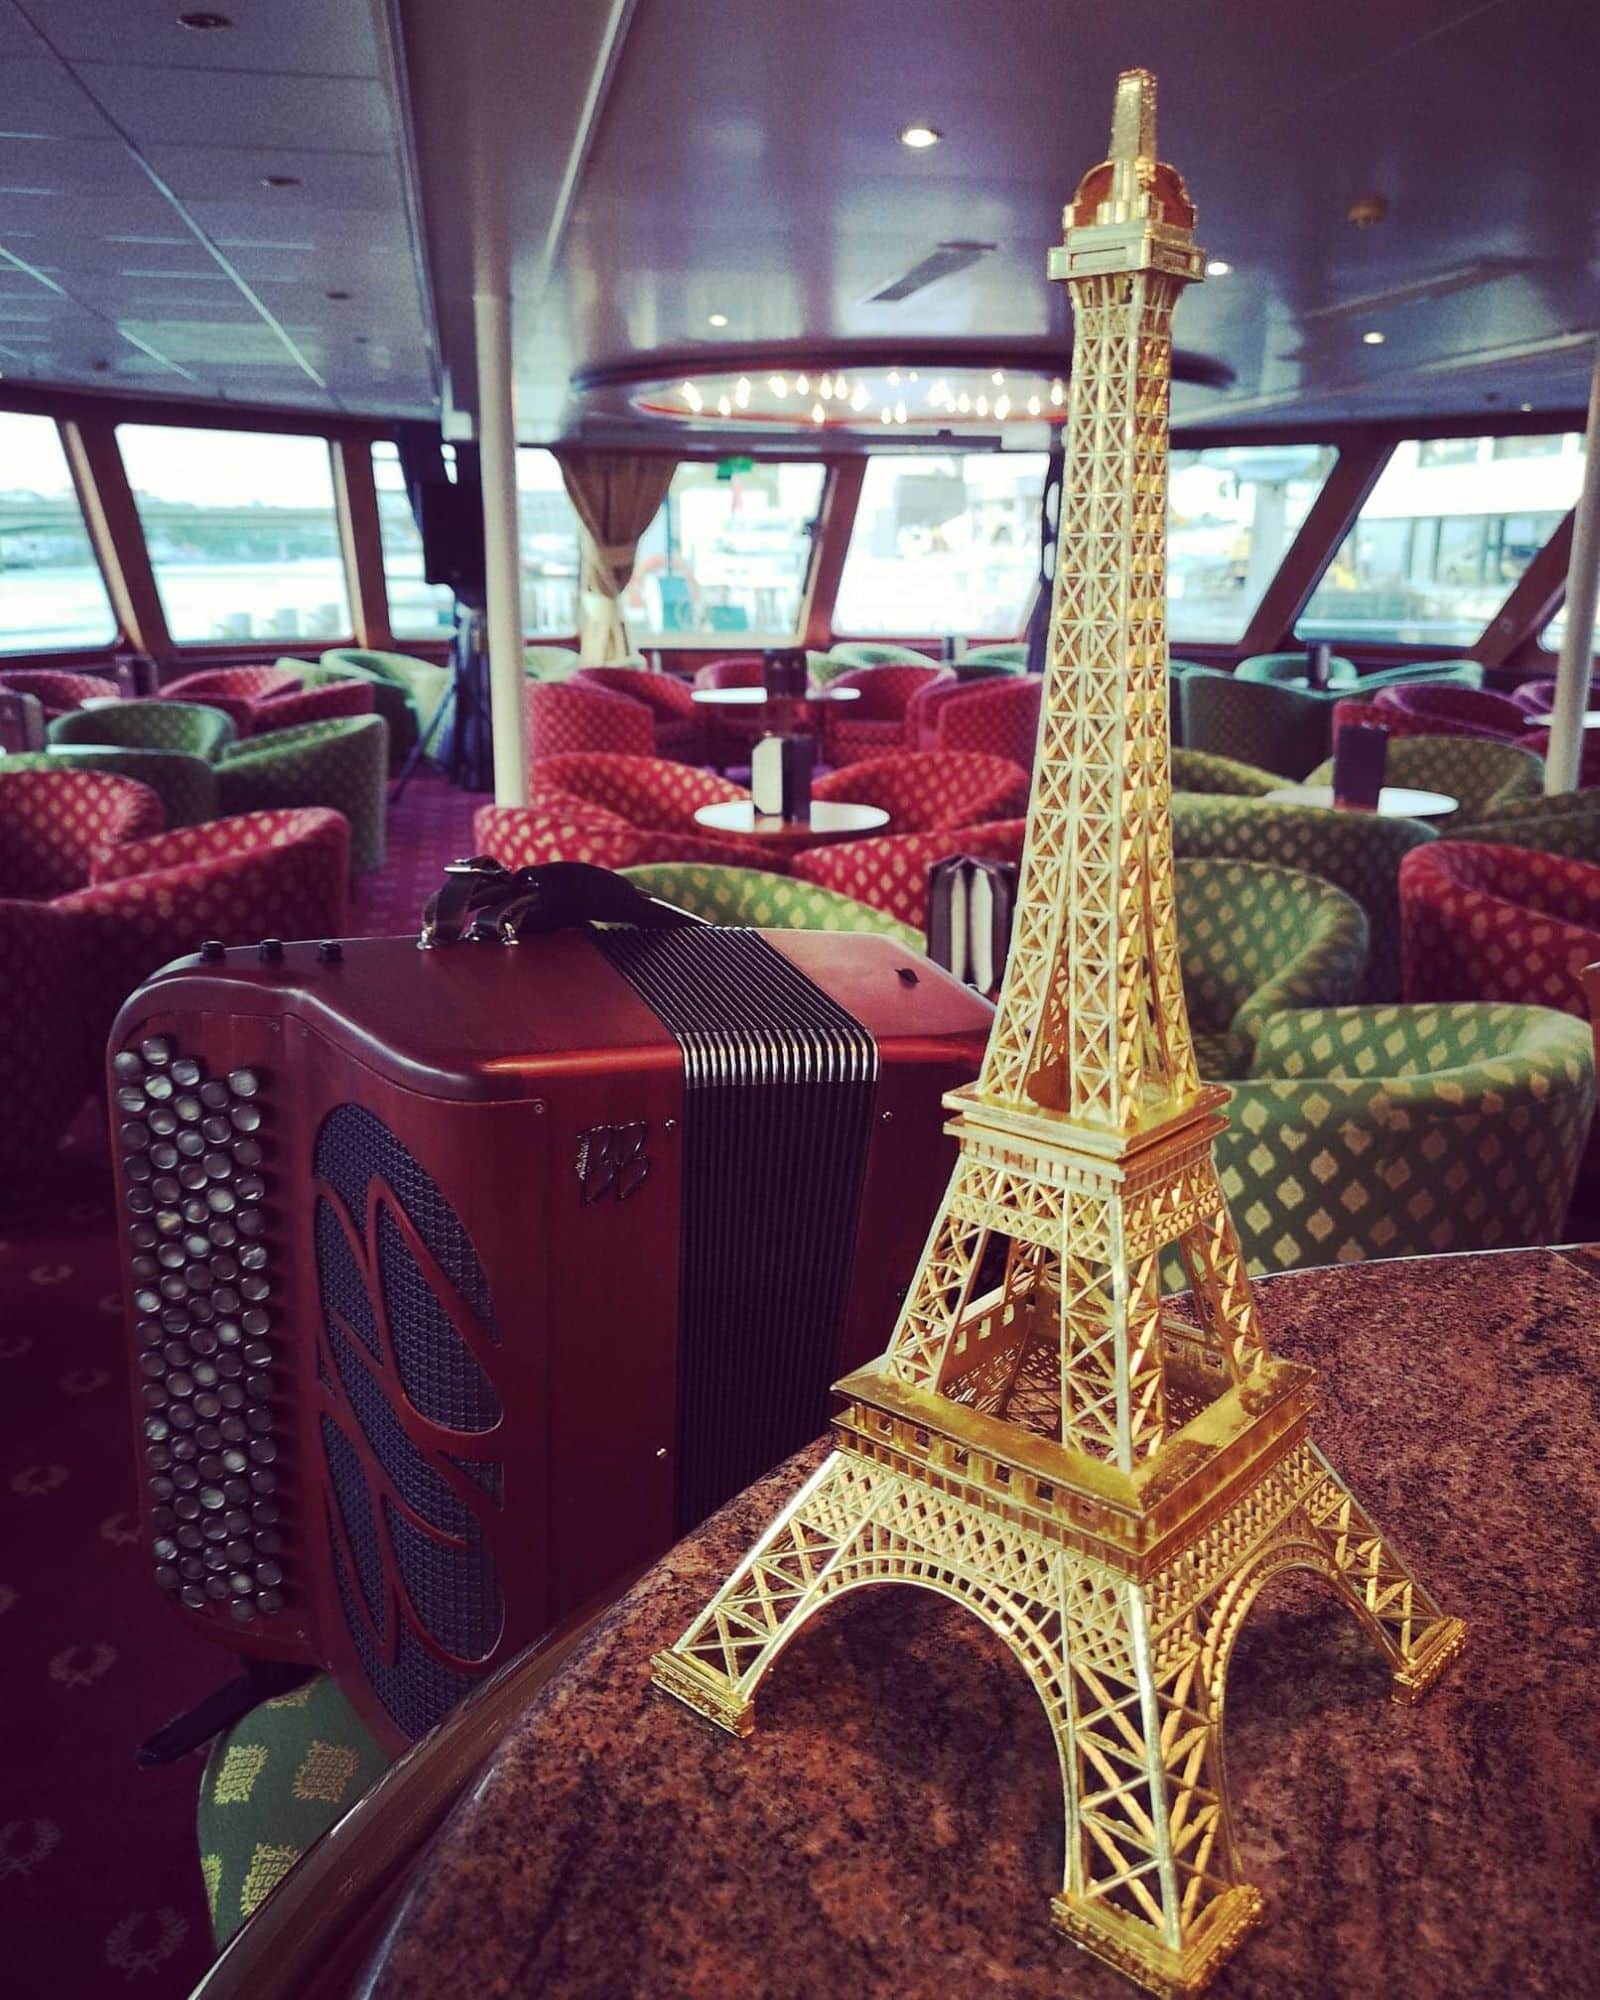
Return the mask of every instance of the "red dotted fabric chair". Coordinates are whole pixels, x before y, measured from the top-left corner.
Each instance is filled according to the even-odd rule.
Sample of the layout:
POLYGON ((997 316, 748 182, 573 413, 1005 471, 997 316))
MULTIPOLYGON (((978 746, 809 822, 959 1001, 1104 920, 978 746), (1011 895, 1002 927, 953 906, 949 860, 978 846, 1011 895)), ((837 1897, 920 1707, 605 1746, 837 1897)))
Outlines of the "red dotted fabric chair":
POLYGON ((48 669, 9 669, 0 672, 0 686, 20 694, 31 694, 42 703, 47 723, 58 716, 82 708, 86 703, 120 698, 120 688, 109 678, 90 674, 48 669))
POLYGON ((901 834, 808 849, 794 858, 791 872, 799 878, 867 903, 922 931, 926 925, 929 871, 938 863, 959 854, 1014 864, 1020 863, 1026 824, 1023 818, 966 827, 901 834))
POLYGON ((908 728, 907 713, 913 698, 921 691, 946 682, 954 683, 955 677, 940 667, 901 664, 860 667, 840 675, 830 684, 834 690, 851 688, 860 690, 857 701, 828 706, 823 712, 823 750, 826 761, 836 767, 915 747, 908 728))
POLYGON ((0 900, 0 1155, 0 1199, 38 1176, 84 1098, 83 1077, 77 1028, 77 931, 71 918, 46 903, 0 900))
POLYGON ((765 663, 760 655, 731 657, 704 664, 694 673, 693 688, 708 689, 759 687, 764 685, 765 663))
MULTIPOLYGON (((1600 786, 1600 732, 1586 730, 1583 736, 1578 779, 1580 790, 1600 786)), ((1548 758, 1551 731, 1546 727, 1528 728, 1517 740, 1518 746, 1535 752, 1542 758, 1548 758)))
POLYGON ((614 870, 670 861, 749 868, 754 864, 750 846, 702 836, 652 830, 633 825, 622 816, 559 794, 552 794, 527 807, 483 806, 473 818, 475 849, 514 869, 557 861, 582 861, 614 870))
POLYGON ((936 716, 935 747, 946 752, 978 752, 1007 759, 1031 775, 1036 759, 1043 677, 1030 676, 961 688, 958 697, 945 703, 936 716))
POLYGON ((906 833, 946 827, 963 827, 1025 814, 1030 784, 1027 775, 1007 759, 974 753, 929 752, 861 761, 816 780, 812 788, 815 800, 852 802, 880 807, 890 814, 889 833, 906 833))
POLYGON ((1504 740, 1519 740, 1527 720, 1522 710, 1511 699, 1491 692, 1453 685, 1423 683, 1380 688, 1373 703, 1385 724, 1391 715, 1401 715, 1410 723, 1424 723, 1428 733, 1439 735, 1456 734, 1504 740))
POLYGON ((575 753, 613 753, 652 759, 656 745, 652 718, 645 705, 596 687, 580 686, 575 679, 567 682, 526 681, 524 694, 527 735, 527 751, 530 767, 552 757, 575 753))
POLYGON ((303 683, 294 671, 276 666, 246 666, 199 671, 167 684, 157 690, 160 698, 186 700, 219 709, 230 716, 241 739, 257 731, 263 709, 271 698, 302 692, 303 683))
POLYGON ((341 680, 311 687, 297 686, 271 694, 255 705, 254 734, 258 735, 330 719, 369 715, 375 712, 376 698, 371 683, 357 679, 341 680))
POLYGON ((129 993, 160 966, 214 938, 238 946, 268 937, 340 936, 346 927, 351 832, 343 815, 328 808, 309 807, 250 813, 123 844, 104 852, 95 865, 92 885, 57 898, 51 906, 78 924, 82 949, 81 1004, 90 1076, 98 1069, 115 1012, 129 993))
POLYGON ((1480 1000, 1542 1005, 1588 1018, 1582 980, 1583 968, 1600 960, 1600 866, 1530 849, 1443 840, 1409 852, 1399 868, 1404 999, 1419 1002, 1480 1000))
POLYGON ((635 828, 699 836, 701 831, 694 822, 694 811, 707 804, 749 800, 748 790, 720 776, 660 759, 593 753, 581 753, 542 760, 532 773, 532 804, 556 795, 613 813, 635 828))
POLYGON ((572 684, 609 693, 644 706, 650 713, 654 756, 694 763, 706 761, 706 731, 700 710, 695 706, 691 686, 667 673, 621 667, 584 667, 574 675, 572 684))
MULTIPOLYGON (((1508 697, 1523 713, 1526 719, 1536 722, 1544 722, 1554 707, 1557 683, 1553 677, 1546 677, 1524 682, 1515 688, 1508 697)), ((1592 692, 1589 705, 1594 705, 1592 692)))
MULTIPOLYGON (((720 767, 729 763, 748 763, 755 743, 772 729, 773 723, 769 711, 759 708, 748 712, 735 708, 706 708, 707 760, 720 767)), ((702 665, 693 676, 693 688, 703 689, 763 687, 765 666, 761 655, 730 657, 702 665)))
POLYGON ((1380 710, 1374 702, 1351 698, 1338 700, 1333 706, 1331 721, 1331 740, 1336 747, 1340 729, 1351 725, 1382 728, 1392 736, 1438 734, 1437 730, 1426 722, 1409 718, 1399 711, 1380 710))
POLYGON ((70 769, 5 771, 0 767, 0 884, 12 898, 41 899, 56 896, 90 882, 97 860, 119 843, 137 841, 160 832, 165 822, 158 793, 141 782, 124 776, 70 769))
POLYGON ((937 747, 937 730, 938 720, 946 704, 976 692, 983 683, 962 679, 951 672, 918 689, 907 704, 905 722, 905 740, 907 749, 931 750, 937 747))

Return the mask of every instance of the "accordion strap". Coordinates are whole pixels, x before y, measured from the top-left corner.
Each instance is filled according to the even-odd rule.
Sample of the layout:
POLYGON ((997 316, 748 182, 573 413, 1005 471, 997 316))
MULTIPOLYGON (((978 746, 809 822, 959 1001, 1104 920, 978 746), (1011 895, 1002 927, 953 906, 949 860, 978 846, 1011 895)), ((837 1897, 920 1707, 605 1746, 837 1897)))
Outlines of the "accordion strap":
POLYGON ((490 856, 475 856, 447 864, 444 881, 425 906, 418 943, 424 949, 466 941, 518 942, 522 937, 595 921, 637 928, 676 929, 696 924, 698 920, 642 893, 617 873, 583 862, 553 862, 512 871, 490 856))

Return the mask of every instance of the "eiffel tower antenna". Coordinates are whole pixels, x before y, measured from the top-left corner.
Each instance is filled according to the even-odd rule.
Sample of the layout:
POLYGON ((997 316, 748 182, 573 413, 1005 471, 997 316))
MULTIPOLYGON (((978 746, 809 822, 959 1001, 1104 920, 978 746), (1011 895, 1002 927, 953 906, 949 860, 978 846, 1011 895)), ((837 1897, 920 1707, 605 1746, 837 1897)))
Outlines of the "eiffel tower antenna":
POLYGON ((833 1451, 679 1641, 654 1661, 656 1683, 736 1736, 750 1732, 756 1685, 806 1619, 842 1592, 876 1581, 918 1583, 964 1603, 1012 1647, 1043 1699, 1060 1752, 1067 1824, 1065 1881, 1051 1913, 1067 1936, 1160 1996, 1199 1992, 1259 1918, 1262 1899, 1239 1872, 1221 1762, 1220 1710, 1233 1637, 1266 1578, 1291 1566, 1321 1574, 1364 1622, 1392 1665, 1397 1700, 1418 1699, 1462 1647, 1464 1627, 1441 1612, 1313 1444, 1314 1372, 1270 1355, 1211 1155, 1228 1092, 1199 1080, 1182 990, 1174 904, 1165 620, 1165 540, 1171 316, 1181 289, 1204 269, 1185 185, 1155 154, 1155 81, 1138 70, 1119 78, 1109 155, 1080 182, 1048 268, 1070 288, 1076 326, 1061 527, 1040 740, 1011 956, 979 1082, 947 1098, 959 1160, 888 1351, 840 1383, 833 1451), (1188 1311, 1162 1301, 1163 1263, 1189 1280, 1188 1311))

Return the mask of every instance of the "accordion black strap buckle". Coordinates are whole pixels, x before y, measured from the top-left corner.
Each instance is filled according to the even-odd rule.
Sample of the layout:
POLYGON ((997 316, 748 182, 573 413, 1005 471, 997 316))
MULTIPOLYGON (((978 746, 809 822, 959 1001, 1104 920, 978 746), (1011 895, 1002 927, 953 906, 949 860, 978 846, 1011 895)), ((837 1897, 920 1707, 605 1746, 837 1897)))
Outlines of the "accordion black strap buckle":
POLYGON ((698 926, 699 920, 641 892, 620 875, 588 863, 558 861, 511 870, 490 856, 472 856, 447 864, 444 881, 425 906, 418 940, 419 948, 432 949, 465 941, 516 944, 525 936, 596 922, 652 929, 672 929, 698 926))

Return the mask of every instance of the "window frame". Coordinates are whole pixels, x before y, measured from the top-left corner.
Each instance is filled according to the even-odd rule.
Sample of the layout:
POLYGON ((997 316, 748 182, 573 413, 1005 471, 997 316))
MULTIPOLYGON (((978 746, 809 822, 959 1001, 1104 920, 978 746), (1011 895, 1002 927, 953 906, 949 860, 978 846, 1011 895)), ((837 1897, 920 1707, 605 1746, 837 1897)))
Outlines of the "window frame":
POLYGON ((43 419, 53 430, 94 569, 104 594, 110 629, 109 636, 103 641, 30 649, 10 649, 0 639, 0 671, 24 670, 29 663, 64 667, 76 662, 102 662, 127 649, 129 641, 119 590, 108 566, 101 536, 96 531, 96 515, 66 418, 42 409, 18 407, 8 401, 0 403, 0 414, 43 419))

